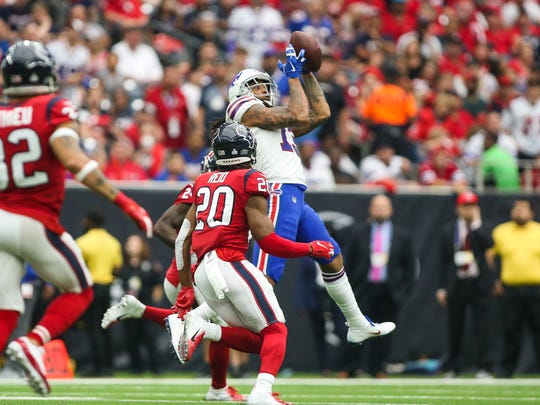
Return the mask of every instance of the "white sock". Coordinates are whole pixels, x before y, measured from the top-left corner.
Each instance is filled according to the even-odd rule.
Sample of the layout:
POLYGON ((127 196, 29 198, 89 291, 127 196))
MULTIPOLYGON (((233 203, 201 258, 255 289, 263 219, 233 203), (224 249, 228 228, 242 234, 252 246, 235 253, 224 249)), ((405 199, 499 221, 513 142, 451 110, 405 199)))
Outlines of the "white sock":
POLYGON ((212 323, 207 321, 203 321, 202 323, 202 327, 205 332, 205 336, 204 338, 208 340, 217 342, 220 341, 221 337, 221 326, 212 323))
POLYGON ((338 273, 326 273, 322 272, 322 276, 325 288, 330 296, 341 310, 347 321, 350 327, 361 327, 366 328, 372 326, 362 313, 357 303, 343 266, 338 273))
POLYGON ((265 392, 271 393, 272 392, 272 388, 275 378, 274 376, 268 373, 259 373, 257 377, 252 391, 265 392))
POLYGON ((218 316, 216 314, 209 306, 206 302, 204 302, 196 308, 191 311, 190 312, 198 317, 199 317, 207 321, 211 320, 214 316, 218 316))

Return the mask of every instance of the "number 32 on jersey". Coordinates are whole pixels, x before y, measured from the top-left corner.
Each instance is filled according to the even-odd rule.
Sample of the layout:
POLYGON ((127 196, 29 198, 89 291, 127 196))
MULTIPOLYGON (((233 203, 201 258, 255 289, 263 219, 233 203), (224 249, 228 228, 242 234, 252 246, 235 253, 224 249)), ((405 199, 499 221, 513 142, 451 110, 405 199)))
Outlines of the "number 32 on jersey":
POLYGON ((16 146, 24 142, 27 144, 27 150, 14 153, 11 157, 11 161, 8 161, 4 145, 0 139, 0 190, 6 190, 9 182, 9 164, 11 167, 11 172, 15 188, 34 187, 48 182, 48 176, 46 172, 42 171, 35 171, 30 174, 25 174, 25 165, 38 161, 42 154, 41 147, 38 134, 34 130, 27 128, 13 130, 7 137, 6 142, 8 148, 12 145, 16 146))

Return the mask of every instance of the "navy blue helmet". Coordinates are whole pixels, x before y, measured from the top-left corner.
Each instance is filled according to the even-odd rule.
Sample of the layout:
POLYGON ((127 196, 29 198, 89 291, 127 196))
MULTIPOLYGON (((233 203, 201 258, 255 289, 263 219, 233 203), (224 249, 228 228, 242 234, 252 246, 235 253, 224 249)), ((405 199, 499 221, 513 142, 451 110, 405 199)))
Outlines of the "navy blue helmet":
POLYGON ((3 80, 3 93, 8 96, 28 96, 51 93, 57 91, 57 81, 55 69, 55 62, 53 57, 46 47, 40 43, 35 41, 24 40, 17 42, 9 48, 4 57, 1 64, 1 68, 3 80))
POLYGON ((252 164, 256 163, 256 141, 250 129, 246 126, 240 123, 232 121, 222 124, 213 134, 212 147, 216 160, 217 166, 230 166, 248 162, 252 164))

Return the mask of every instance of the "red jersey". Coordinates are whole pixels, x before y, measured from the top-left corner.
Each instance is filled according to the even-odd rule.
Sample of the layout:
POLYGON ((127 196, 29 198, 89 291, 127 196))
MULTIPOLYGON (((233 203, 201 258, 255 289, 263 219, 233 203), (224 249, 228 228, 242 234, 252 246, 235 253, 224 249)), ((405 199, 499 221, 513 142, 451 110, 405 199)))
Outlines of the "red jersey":
MULTIPOLYGON (((188 184, 179 192, 173 204, 173 205, 186 204, 190 205, 193 204, 193 184, 188 184)), ((172 285, 176 287, 180 284, 178 271, 176 265, 176 261, 174 257, 166 273, 166 278, 172 285)), ((177 233, 178 233, 179 229, 176 229, 177 233)), ((192 273, 194 270, 192 268, 192 273)))
POLYGON ((104 11, 117 13, 127 18, 138 20, 145 16, 144 12, 142 10, 142 0, 104 0, 104 11))
POLYGON ((166 136, 162 143, 166 148, 181 148, 186 146, 189 116, 188 111, 187 102, 185 97, 179 86, 171 91, 165 91, 161 85, 157 85, 147 91, 145 98, 147 112, 155 116, 156 119, 165 132, 166 136))
POLYGON ((59 221, 60 211, 64 199, 65 189, 65 168, 56 158, 49 144, 51 136, 60 124, 77 120, 77 111, 71 102, 54 94, 47 94, 33 97, 17 103, 0 104, 0 209, 31 217, 43 223, 45 227, 59 234, 64 231, 59 221))
POLYGON ((201 174, 196 180, 194 186, 194 198, 196 206, 196 224, 192 238, 192 248, 200 261, 206 253, 217 248, 223 248, 230 249, 245 255, 248 248, 248 233, 249 229, 245 209, 248 199, 252 196, 258 195, 268 198, 269 194, 267 178, 264 174, 253 169, 240 169, 229 171, 218 171, 201 174))
POLYGON ((420 184, 425 185, 433 185, 438 180, 444 180, 449 183, 460 181, 464 182, 466 181, 466 177, 464 173, 455 163, 451 162, 447 165, 442 168, 438 169, 435 167, 432 161, 426 161, 420 165, 418 175, 420 184))
POLYGON ((184 204, 189 204, 189 205, 193 204, 193 184, 188 184, 179 192, 173 204, 173 205, 184 204))

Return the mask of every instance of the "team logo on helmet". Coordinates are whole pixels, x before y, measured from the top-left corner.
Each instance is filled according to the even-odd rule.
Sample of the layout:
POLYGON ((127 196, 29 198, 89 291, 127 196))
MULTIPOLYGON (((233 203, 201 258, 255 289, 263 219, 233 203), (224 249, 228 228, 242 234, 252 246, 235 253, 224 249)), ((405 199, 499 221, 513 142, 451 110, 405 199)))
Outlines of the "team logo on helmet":
POLYGON ((255 163, 256 149, 256 143, 250 129, 246 126, 237 122, 232 121, 222 124, 214 133, 212 142, 212 146, 216 159, 217 166, 230 166, 248 162, 255 163))

